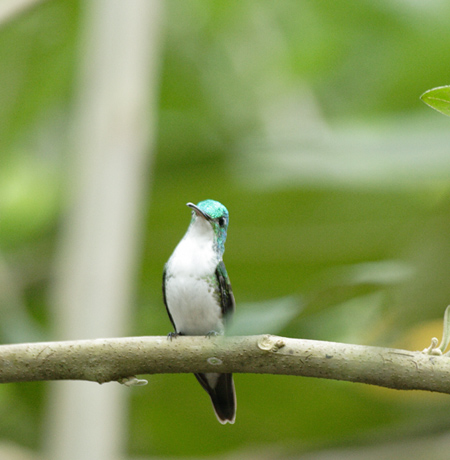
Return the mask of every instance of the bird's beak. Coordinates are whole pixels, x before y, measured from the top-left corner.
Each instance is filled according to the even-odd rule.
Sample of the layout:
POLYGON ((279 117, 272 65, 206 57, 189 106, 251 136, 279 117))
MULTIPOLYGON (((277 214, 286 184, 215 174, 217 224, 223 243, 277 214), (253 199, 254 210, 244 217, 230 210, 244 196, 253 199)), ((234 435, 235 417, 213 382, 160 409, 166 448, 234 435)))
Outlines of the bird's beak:
POLYGON ((188 204, 187 202, 187 206, 193 209, 193 210, 197 215, 198 216, 203 217, 205 220, 210 221, 211 221, 211 217, 207 214, 205 213, 199 208, 194 204, 189 202, 188 204))

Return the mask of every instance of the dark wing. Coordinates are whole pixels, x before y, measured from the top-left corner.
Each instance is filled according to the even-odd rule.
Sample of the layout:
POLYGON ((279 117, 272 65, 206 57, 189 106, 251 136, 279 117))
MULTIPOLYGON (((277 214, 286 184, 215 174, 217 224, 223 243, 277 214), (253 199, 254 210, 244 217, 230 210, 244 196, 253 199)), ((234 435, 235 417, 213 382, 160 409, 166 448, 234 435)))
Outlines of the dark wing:
POLYGON ((234 312, 235 308, 235 301, 230 281, 224 264, 222 260, 218 265, 215 272, 218 281, 220 294, 222 314, 223 314, 225 324, 229 320, 234 312))
POLYGON ((162 287, 163 299, 169 318, 174 328, 175 332, 177 331, 176 327, 173 320, 167 303, 166 294, 165 289, 166 291, 166 267, 164 267, 162 283, 162 287))

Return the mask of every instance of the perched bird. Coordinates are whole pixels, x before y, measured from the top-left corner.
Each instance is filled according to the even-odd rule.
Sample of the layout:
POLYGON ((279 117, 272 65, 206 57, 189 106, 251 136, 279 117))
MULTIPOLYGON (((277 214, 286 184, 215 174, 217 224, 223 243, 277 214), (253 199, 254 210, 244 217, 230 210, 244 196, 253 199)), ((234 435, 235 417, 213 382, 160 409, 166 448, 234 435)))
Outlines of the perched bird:
MULTIPOLYGON (((168 335, 171 338, 180 335, 203 335, 208 336, 223 333, 226 323, 234 312, 235 302, 227 272, 222 259, 229 221, 229 213, 225 206, 215 200, 205 200, 197 204, 187 203, 188 207, 192 208, 192 218, 186 233, 175 249, 165 266, 163 276, 163 294, 164 302, 175 332, 168 335)), ((216 415, 220 423, 235 423, 236 399, 232 374, 208 373, 193 374, 209 395, 216 415)))

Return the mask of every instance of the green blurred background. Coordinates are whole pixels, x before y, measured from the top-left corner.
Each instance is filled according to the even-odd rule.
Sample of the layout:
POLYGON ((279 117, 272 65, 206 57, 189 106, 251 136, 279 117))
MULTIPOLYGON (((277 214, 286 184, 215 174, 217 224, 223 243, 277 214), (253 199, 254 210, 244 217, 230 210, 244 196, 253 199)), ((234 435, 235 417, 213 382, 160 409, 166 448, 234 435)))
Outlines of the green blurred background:
MULTIPOLYGON (((294 337, 421 349, 441 333, 441 319, 450 297, 450 120, 425 106, 418 98, 426 89, 450 83, 450 3, 442 1, 255 1, 170 0, 165 2, 158 98, 155 154, 146 188, 146 210, 142 215, 139 268, 133 289, 135 301, 129 335, 164 335, 172 330, 161 299, 161 275, 164 264, 188 226, 189 212, 184 203, 213 198, 227 205, 231 218, 224 258, 238 303, 234 334, 272 333, 294 337)), ((48 305, 51 271, 66 203, 67 162, 71 154, 66 141, 73 109, 81 5, 76 0, 49 0, 0 25, 0 342, 7 343, 53 339, 52 320, 48 305)), ((239 453, 240 457, 277 458, 325 450, 338 453, 345 448, 367 459, 367 449, 389 448, 414 439, 418 459, 421 447, 440 442, 450 427, 449 397, 416 392, 408 394, 348 383, 279 376, 235 375, 238 404, 236 425, 223 427, 216 422, 207 397, 191 375, 149 375, 149 386, 130 390, 127 451, 129 457, 206 456, 239 453)), ((39 453, 44 447, 47 385, 30 383, 0 386, 0 438, 39 453)))

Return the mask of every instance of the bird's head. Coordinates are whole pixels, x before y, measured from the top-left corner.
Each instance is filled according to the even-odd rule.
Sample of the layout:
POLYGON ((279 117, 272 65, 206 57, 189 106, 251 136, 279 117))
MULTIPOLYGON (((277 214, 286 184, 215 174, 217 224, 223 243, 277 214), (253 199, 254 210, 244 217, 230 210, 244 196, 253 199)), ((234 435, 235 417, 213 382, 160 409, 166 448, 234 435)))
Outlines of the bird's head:
POLYGON ((211 225, 214 234, 214 242, 216 247, 220 254, 223 254, 226 239, 229 220, 229 214, 227 208, 219 202, 209 199, 200 202, 196 205, 192 203, 187 203, 187 206, 192 209, 192 219, 191 224, 195 224, 199 218, 211 225))

